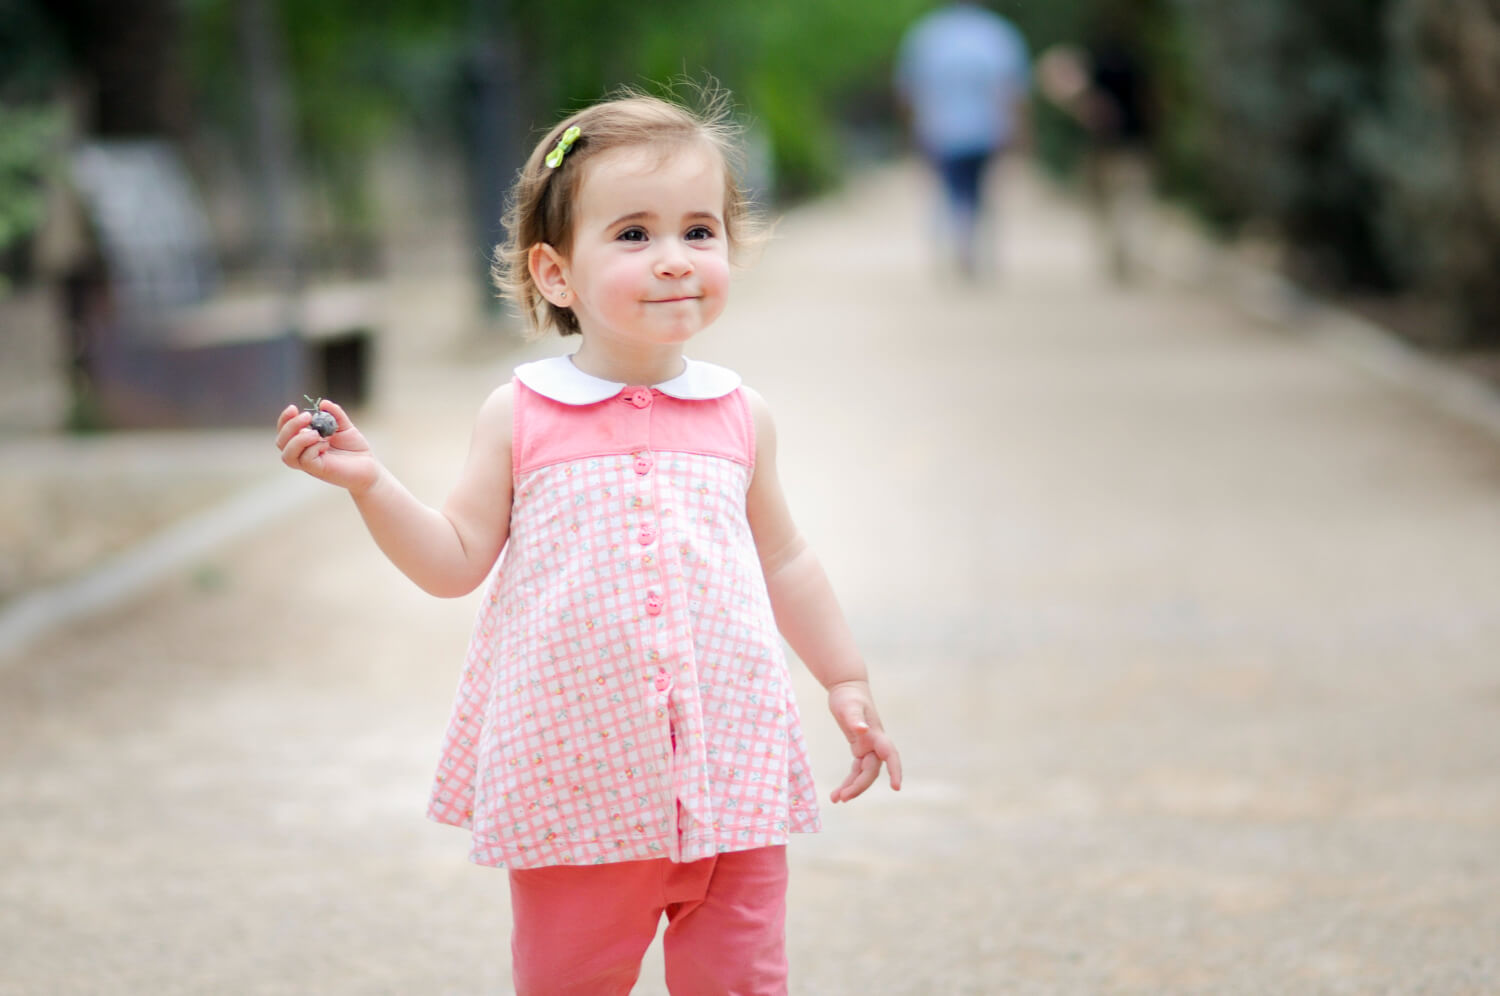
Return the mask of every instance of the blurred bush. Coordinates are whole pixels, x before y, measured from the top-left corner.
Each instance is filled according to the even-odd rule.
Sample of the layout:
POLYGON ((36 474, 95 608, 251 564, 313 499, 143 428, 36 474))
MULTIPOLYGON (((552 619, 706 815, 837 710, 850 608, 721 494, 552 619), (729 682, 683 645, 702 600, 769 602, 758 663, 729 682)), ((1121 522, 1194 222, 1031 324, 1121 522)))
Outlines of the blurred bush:
MULTIPOLYGON (((1500 182, 1500 6, 1490 0, 1085 0, 1059 0, 1021 19, 1038 45, 1083 39, 1102 18, 1122 18, 1129 25, 1154 83, 1159 124, 1152 151, 1163 191, 1192 205, 1220 231, 1231 236, 1249 224, 1272 233, 1285 247, 1287 265, 1296 277, 1325 288, 1360 293, 1416 295, 1445 304, 1443 328, 1426 330, 1426 338, 1455 345, 1500 346, 1500 182)), ((1052 164, 1065 168, 1080 145, 1076 129, 1049 108, 1037 113, 1042 152, 1052 164)))
POLYGON ((0 299, 8 293, 12 280, 26 277, 29 265, 28 241, 43 222, 46 204, 45 176, 52 163, 62 118, 53 108, 10 107, 0 103, 0 299))
POLYGON ((1400 281, 1444 302, 1451 312, 1447 338, 1461 344, 1500 345, 1500 155, 1500 6, 1486 0, 1408 0, 1391 6, 1384 23, 1392 53, 1382 113, 1365 122, 1364 149, 1384 185, 1385 195, 1376 205, 1380 243, 1400 281))
POLYGON ((0 298, 5 297, 13 281, 26 278, 30 257, 29 242, 43 221, 46 203, 45 177, 54 164, 63 117, 50 100, 65 72, 66 62, 59 40, 39 11, 25 3, 0 3, 0 298))

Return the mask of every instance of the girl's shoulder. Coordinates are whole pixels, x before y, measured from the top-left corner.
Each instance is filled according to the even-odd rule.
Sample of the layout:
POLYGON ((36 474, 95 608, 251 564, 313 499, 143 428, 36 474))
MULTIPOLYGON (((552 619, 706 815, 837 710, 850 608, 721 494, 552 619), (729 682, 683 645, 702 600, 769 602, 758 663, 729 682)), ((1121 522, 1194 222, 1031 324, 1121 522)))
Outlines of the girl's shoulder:
POLYGON ((511 445, 515 396, 514 385, 508 382, 498 386, 491 392, 480 406, 475 425, 475 440, 503 447, 507 451, 511 445))
POLYGON ((512 411, 515 403, 515 387, 513 382, 506 382, 495 387, 480 406, 479 417, 482 419, 487 418, 508 417, 512 411))
POLYGON ((774 438, 774 422, 769 404, 759 392, 747 384, 741 384, 739 390, 744 399, 751 416, 756 431, 757 439, 768 438, 774 438))

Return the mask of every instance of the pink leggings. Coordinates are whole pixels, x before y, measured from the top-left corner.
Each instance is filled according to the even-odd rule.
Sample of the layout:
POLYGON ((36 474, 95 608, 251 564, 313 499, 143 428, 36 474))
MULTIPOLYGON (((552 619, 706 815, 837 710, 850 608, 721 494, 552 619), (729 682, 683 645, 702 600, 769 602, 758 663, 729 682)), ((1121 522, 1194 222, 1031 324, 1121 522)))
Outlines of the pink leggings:
POLYGON ((668 989, 684 996, 785 996, 788 990, 785 939, 786 855, 784 845, 722 854, 682 865, 664 859, 578 867, 559 866, 511 871, 513 977, 517 996, 613 996, 630 992, 663 913, 669 921, 663 939, 668 989))

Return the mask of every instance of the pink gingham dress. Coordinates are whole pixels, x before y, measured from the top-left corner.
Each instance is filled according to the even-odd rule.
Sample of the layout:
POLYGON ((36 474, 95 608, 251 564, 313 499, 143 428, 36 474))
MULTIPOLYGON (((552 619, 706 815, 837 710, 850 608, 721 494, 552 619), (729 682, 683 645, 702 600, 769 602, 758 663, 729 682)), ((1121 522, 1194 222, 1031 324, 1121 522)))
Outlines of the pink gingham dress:
POLYGON ((665 858, 684 863, 728 851, 783 844, 791 833, 819 830, 816 795, 789 676, 746 514, 746 495, 754 468, 755 428, 736 373, 690 360, 683 375, 655 387, 627 386, 584 375, 566 356, 520 366, 515 372, 513 446, 514 492, 509 539, 481 603, 430 800, 431 819, 472 829, 472 859, 480 864, 521 868, 665 858))

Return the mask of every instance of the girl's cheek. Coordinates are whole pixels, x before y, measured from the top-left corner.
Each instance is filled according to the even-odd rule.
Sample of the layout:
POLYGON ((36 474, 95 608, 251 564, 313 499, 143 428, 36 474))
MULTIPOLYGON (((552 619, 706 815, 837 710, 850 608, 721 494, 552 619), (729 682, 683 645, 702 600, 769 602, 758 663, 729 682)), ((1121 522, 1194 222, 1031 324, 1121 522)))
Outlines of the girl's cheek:
POLYGON ((721 291, 728 289, 730 268, 727 257, 719 254, 714 254, 699 262, 698 268, 700 281, 715 287, 721 291))
POLYGON ((645 280, 627 267, 617 267, 600 274, 597 286, 601 296, 613 301, 627 300, 641 293, 645 280))

